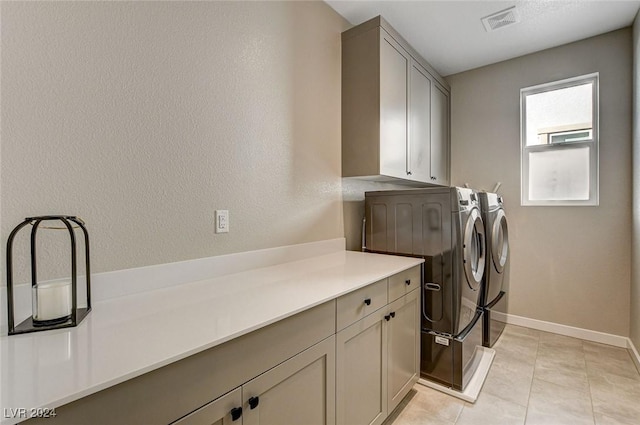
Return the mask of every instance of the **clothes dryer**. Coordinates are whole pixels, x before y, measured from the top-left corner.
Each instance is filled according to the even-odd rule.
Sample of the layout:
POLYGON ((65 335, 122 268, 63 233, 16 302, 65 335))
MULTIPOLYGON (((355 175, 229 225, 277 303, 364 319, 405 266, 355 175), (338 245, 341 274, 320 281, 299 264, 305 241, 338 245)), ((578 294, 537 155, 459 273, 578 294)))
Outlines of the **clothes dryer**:
POLYGON ((479 192, 479 196, 482 215, 485 227, 485 232, 488 251, 486 260, 481 303, 483 311, 483 345, 487 347, 493 346, 505 328, 508 303, 508 283, 509 246, 507 221, 503 203, 503 198, 495 193, 479 192))
POLYGON ((416 256, 425 258, 421 296, 422 300, 421 373, 423 377, 458 390, 462 391, 475 371, 481 357, 477 346, 482 346, 482 310, 479 308, 486 257, 485 233, 477 193, 469 188, 437 188, 415 189, 369 192, 365 193, 365 245, 368 252, 416 256))

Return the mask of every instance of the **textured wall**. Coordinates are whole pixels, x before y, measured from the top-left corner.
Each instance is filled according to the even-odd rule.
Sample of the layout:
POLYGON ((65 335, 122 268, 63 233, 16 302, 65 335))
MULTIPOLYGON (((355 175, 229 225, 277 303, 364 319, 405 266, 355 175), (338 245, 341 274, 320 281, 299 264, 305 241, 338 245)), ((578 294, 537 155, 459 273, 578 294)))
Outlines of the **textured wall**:
POLYGON ((632 68, 631 30, 627 28, 607 34, 448 77, 452 90, 452 183, 458 185, 468 182, 474 188, 491 190, 497 181, 503 182, 500 192, 504 197, 510 229, 511 259, 510 314, 625 336, 629 335, 631 248, 631 113, 632 68), (600 205, 596 207, 520 207, 520 123, 519 90, 524 87, 590 73, 600 71, 600 205))
POLYGON ((640 119, 637 114, 640 114, 640 14, 636 16, 633 28, 633 201, 632 258, 631 262, 632 266, 631 291, 630 337, 636 348, 640 350, 640 119))
MULTIPOLYGON (((1 235, 5 242, 12 227, 28 216, 59 213, 79 215, 86 221, 91 234, 93 271, 99 272, 334 238, 343 236, 340 167, 340 34, 348 24, 323 2, 2 2, 1 122, 1 235), (229 209, 231 233, 214 235, 214 209, 229 209)), ((57 247, 41 254, 52 264, 56 262, 57 247)), ((45 277, 68 274, 67 270, 51 266, 45 277)))

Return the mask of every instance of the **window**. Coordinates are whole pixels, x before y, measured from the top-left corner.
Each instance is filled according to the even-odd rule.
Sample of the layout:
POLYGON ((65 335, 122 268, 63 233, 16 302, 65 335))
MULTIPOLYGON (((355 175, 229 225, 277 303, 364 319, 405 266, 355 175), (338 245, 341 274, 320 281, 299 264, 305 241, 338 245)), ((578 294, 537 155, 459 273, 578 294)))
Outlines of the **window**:
POLYGON ((588 75, 521 89, 521 205, 598 205, 598 73, 588 75))

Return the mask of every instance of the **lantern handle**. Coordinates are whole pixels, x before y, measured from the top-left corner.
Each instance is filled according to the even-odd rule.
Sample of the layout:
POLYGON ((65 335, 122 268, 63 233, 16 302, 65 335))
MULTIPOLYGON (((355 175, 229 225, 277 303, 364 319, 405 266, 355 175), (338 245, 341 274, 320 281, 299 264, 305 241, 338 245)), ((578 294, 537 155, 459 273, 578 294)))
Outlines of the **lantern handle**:
POLYGON ((6 255, 7 285, 8 313, 8 327, 9 333, 13 332, 15 328, 14 319, 13 280, 12 246, 15 236, 21 229, 32 221, 31 219, 25 219, 22 223, 15 227, 10 234, 7 243, 6 255))

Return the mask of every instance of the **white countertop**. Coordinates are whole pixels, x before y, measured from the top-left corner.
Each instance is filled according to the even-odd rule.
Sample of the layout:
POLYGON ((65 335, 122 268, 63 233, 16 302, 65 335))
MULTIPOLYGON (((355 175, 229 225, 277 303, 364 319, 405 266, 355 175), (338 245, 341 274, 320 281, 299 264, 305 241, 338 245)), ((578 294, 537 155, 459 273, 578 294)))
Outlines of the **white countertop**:
MULTIPOLYGON (((0 359, 1 365, 0 409, 57 407, 225 342, 320 304, 421 263, 422 259, 345 251, 340 251, 303 260, 265 267, 93 303, 92 312, 78 327, 44 332, 0 337, 0 359)), ((1 425, 17 423, 19 419, 7 418, 2 414, 1 425)))

